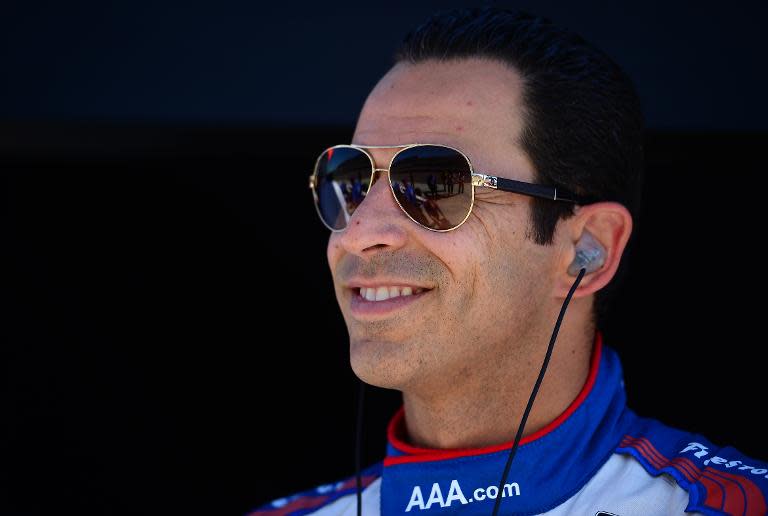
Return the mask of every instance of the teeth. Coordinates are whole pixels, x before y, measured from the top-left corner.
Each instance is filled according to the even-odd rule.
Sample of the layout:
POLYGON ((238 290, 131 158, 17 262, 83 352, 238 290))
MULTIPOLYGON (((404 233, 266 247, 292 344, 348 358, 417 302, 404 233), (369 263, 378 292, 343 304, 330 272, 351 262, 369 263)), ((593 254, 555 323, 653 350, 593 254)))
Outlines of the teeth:
POLYGON ((382 286, 374 288, 361 287, 359 291, 359 296, 369 301, 382 301, 393 298, 403 296, 408 296, 421 293, 425 289, 419 288, 392 286, 382 286))
POLYGON ((376 289, 376 293, 375 300, 378 301, 382 301, 388 299, 389 299, 389 289, 386 287, 379 287, 376 289))

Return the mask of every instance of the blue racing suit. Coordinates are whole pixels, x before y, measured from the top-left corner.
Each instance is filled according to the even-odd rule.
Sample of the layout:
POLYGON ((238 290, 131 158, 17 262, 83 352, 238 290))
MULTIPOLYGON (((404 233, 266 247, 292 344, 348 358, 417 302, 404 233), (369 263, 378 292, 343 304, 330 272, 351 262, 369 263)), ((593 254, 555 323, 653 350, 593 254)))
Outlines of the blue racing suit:
MULTIPOLYGON (((512 443, 477 449, 446 450, 424 449, 406 444, 404 414, 402 409, 390 420, 386 459, 363 472, 362 516, 465 514, 491 516, 496 497, 502 496, 500 515, 517 515, 662 516, 688 513, 710 515, 765 515, 768 486, 768 464, 747 457, 732 447, 719 447, 700 435, 671 428, 655 420, 638 416, 627 408, 620 361, 614 350, 602 345, 602 335, 597 332, 588 378, 580 394, 563 414, 543 428, 521 440, 508 479, 500 492, 499 483, 512 443)), ((252 512, 251 516, 310 515, 317 516, 356 515, 356 478, 352 478, 274 501, 252 512)))

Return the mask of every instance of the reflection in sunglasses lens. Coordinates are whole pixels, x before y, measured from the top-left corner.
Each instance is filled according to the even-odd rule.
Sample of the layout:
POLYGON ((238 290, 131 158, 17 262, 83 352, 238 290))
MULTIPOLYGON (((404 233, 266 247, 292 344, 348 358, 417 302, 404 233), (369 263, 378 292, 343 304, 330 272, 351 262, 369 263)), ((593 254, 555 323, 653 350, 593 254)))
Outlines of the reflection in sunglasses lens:
POLYGON ((363 200, 368 189, 368 182, 371 176, 372 165, 367 155, 359 149, 344 147, 338 147, 326 150, 319 159, 316 170, 316 183, 315 187, 318 211, 323 221, 331 228, 337 230, 345 228, 351 216, 363 200))
POLYGON ((426 227, 437 230, 446 230, 454 228, 463 222, 468 215, 472 202, 471 172, 469 164, 463 155, 452 149, 443 147, 426 145, 409 148, 399 153, 391 165, 390 176, 393 190, 396 198, 405 211, 416 221, 426 227))

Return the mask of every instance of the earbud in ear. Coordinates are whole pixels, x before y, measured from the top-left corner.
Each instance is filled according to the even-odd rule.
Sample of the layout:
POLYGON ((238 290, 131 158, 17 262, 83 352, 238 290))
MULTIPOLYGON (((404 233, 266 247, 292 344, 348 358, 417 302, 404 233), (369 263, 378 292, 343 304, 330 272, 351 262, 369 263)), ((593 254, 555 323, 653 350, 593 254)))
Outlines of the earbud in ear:
POLYGON ((585 268, 587 274, 594 272, 600 269, 605 262, 606 253, 604 248, 590 233, 585 232, 576 244, 576 254, 574 259, 570 265, 567 272, 572 276, 577 276, 582 268, 585 268))

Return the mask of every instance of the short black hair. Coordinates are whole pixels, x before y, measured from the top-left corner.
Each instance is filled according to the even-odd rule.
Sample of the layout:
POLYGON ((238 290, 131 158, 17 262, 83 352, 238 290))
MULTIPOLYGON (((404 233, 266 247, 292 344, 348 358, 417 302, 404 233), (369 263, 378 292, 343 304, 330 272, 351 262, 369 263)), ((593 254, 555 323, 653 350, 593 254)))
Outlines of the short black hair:
MULTIPOLYGON (((512 66, 521 75, 523 82, 522 104, 523 128, 518 142, 535 167, 534 177, 537 183, 564 187, 585 196, 623 204, 631 214, 636 228, 639 215, 644 166, 643 136, 644 122, 640 100, 631 80, 611 58, 576 34, 552 23, 549 19, 524 12, 491 7, 450 10, 436 14, 407 35, 395 54, 395 62, 417 63, 429 60, 449 60, 474 57, 495 59, 512 66)), ((532 202, 529 238, 542 245, 552 244, 557 221, 573 215, 573 205, 534 198, 532 202)), ((607 312, 608 302, 626 273, 627 261, 623 258, 615 280, 596 294, 594 314, 599 325, 607 312)))

